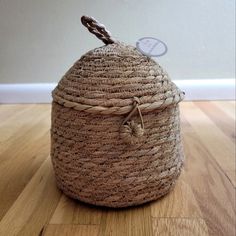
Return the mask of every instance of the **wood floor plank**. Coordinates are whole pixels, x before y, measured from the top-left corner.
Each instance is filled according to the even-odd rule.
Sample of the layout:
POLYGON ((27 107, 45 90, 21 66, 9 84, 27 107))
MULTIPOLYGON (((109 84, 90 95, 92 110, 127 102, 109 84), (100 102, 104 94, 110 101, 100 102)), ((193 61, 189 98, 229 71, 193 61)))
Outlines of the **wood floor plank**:
MULTIPOLYGON (((187 121, 189 122, 192 127, 194 131, 194 135, 203 141, 202 143, 207 149, 211 155, 211 157, 215 159, 222 169, 227 173, 227 171, 235 171, 235 143, 218 128, 213 121, 211 121, 207 115, 191 102, 182 103, 181 108, 187 121)), ((230 176, 227 177, 231 178, 230 176)))
POLYGON ((235 171, 231 170, 227 171, 225 171, 225 172, 229 179, 231 181, 235 188, 236 188, 236 175, 235 171))
POLYGON ((101 230, 99 235, 102 236, 152 236, 153 234, 152 228, 151 213, 150 204, 145 204, 145 205, 137 207, 122 209, 112 210, 108 210, 103 219, 106 222, 101 222, 105 227, 101 230))
POLYGON ((153 218, 153 225, 154 235, 157 236, 161 235, 162 236, 205 236, 209 235, 208 232, 207 227, 203 219, 198 218, 194 219, 182 218, 153 218))
POLYGON ((0 140, 0 152, 2 152, 7 148, 13 144, 11 143, 17 139, 21 138, 22 135, 37 124, 40 120, 44 119, 47 124, 49 129, 50 115, 50 106, 48 105, 38 105, 40 106, 33 105, 29 105, 29 109, 25 109, 21 112, 17 113, 13 116, 9 118, 4 122, 0 122, 0 133, 1 131, 0 140))
POLYGON ((235 120, 236 112, 235 104, 231 103, 228 101, 212 101, 209 103, 212 103, 218 107, 218 108, 224 112, 234 120, 235 120))
POLYGON ((160 199, 156 201, 151 203, 151 211, 152 217, 201 217, 202 215, 201 211, 196 200, 191 188, 191 186, 186 180, 187 176, 184 170, 183 170, 179 179, 174 189, 167 195, 160 199))
POLYGON ((45 159, 48 155, 50 146, 49 130, 48 132, 49 126, 48 115, 45 110, 45 115, 39 118, 36 123, 32 122, 32 124, 25 130, 20 130, 21 132, 8 140, 8 144, 2 143, 0 145, 2 147, 0 153, 0 219, 1 219, 32 177, 45 159))
POLYGON ((226 175, 205 145, 205 140, 196 135, 193 127, 188 124, 185 118, 186 110, 182 110, 181 120, 183 124, 182 128, 184 136, 184 147, 186 158, 185 164, 186 180, 191 187, 195 198, 202 212, 202 216, 207 224, 210 235, 234 235, 235 231, 234 225, 235 223, 235 191, 234 187, 229 180, 226 175))
MULTIPOLYGON (((223 176, 225 176, 225 170, 221 168, 221 167, 212 155, 210 151, 209 151, 204 139, 201 139, 201 137, 197 136, 194 129, 187 120, 185 116, 185 111, 181 109, 181 118, 183 142, 185 156, 184 169, 186 173, 187 178, 185 179, 188 180, 191 178, 200 175, 208 175, 209 173, 209 168, 213 168, 223 176)), ((227 177, 224 178, 227 179, 227 177)))
POLYGON ((50 221, 50 224, 87 224, 89 225, 100 224, 102 213, 105 211, 100 207, 93 206, 86 204, 82 203, 78 201, 71 199, 67 197, 63 194, 57 207, 50 221))
POLYGON ((200 108, 216 125, 222 132, 226 134, 235 144, 235 138, 236 140, 235 133, 235 120, 229 116, 219 108, 213 104, 212 103, 200 102, 194 102, 194 104, 200 108))
POLYGON ((56 225, 51 224, 47 226, 43 232, 42 236, 97 236, 99 231, 99 226, 97 225, 60 225, 56 224, 56 225))
POLYGON ((48 222, 52 215, 57 205, 61 195, 61 193, 56 187, 50 158, 48 157, 34 176, 9 210, 3 218, 0 223, 0 235, 24 235, 29 236, 38 235, 43 227, 48 222))
POLYGON ((228 182, 224 179, 223 179, 221 175, 215 176, 219 173, 215 173, 212 169, 208 176, 198 176, 198 178, 192 178, 191 181, 192 187, 196 198, 198 202, 209 231, 210 235, 219 236, 224 235, 231 236, 235 236, 235 203, 233 197, 234 196, 233 189, 229 189, 228 182), (210 176, 214 174, 214 178, 210 176))
POLYGON ((26 111, 26 110, 30 110, 34 105, 24 104, 0 104, 0 125, 7 121, 8 119, 13 117, 17 115, 26 111))

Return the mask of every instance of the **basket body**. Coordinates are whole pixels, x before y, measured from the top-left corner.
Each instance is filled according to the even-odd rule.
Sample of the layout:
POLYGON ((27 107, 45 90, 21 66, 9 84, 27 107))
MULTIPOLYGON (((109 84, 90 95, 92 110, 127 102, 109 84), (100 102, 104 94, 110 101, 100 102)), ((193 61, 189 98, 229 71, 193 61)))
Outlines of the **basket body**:
POLYGON ((73 198, 92 204, 113 207, 123 207, 141 204, 158 198, 169 192, 173 187, 180 172, 183 162, 183 154, 180 134, 179 107, 178 103, 183 99, 183 94, 170 79, 167 73, 153 60, 141 54, 136 48, 117 42, 90 51, 80 58, 63 77, 53 92, 51 139, 51 155, 57 184, 64 193, 73 198))
MULTIPOLYGON (((120 138, 119 129, 122 122, 122 116, 98 115, 90 114, 65 107, 57 103, 53 103, 52 110, 52 120, 51 137, 52 143, 51 154, 58 187, 67 195, 73 198, 92 204, 113 207, 123 207, 140 204, 157 199, 170 191, 174 185, 179 174, 183 163, 183 156, 180 133, 179 110, 178 104, 166 107, 167 108, 144 114, 143 118, 145 125, 145 132, 141 139, 136 143, 128 145, 120 138)), ((138 116, 134 116, 133 119, 138 122, 138 116)))

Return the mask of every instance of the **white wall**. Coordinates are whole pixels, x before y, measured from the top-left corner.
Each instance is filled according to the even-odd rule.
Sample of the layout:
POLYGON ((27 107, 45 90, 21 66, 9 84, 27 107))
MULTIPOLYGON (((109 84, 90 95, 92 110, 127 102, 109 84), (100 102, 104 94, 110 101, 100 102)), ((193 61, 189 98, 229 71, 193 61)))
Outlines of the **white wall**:
POLYGON ((79 58, 86 51, 102 44, 81 25, 80 17, 84 14, 93 16, 106 25, 115 38, 133 45, 139 37, 153 36, 161 39, 167 43, 169 50, 166 55, 158 59, 159 63, 167 70, 173 79, 230 78, 235 78, 235 18, 235 0, 182 0, 176 1, 170 0, 70 0, 0 0, 0 83, 26 83, 57 82, 73 62, 79 58))

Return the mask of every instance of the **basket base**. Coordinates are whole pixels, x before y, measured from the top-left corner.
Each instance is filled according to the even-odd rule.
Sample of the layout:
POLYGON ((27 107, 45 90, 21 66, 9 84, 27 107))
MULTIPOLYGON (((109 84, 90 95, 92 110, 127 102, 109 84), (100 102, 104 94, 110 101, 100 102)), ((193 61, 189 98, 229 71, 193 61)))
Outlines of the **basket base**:
POLYGON ((78 200, 85 203, 97 206, 100 206, 112 208, 122 208, 136 206, 140 205, 153 201, 157 200, 162 197, 163 197, 173 190, 175 185, 175 181, 165 189, 164 188, 161 192, 157 192, 156 194, 153 194, 140 200, 124 201, 116 201, 110 202, 112 201, 106 201, 106 199, 105 199, 102 201, 94 201, 93 199, 89 198, 85 198, 78 195, 74 194, 57 181, 57 187, 67 196, 73 199, 78 200))

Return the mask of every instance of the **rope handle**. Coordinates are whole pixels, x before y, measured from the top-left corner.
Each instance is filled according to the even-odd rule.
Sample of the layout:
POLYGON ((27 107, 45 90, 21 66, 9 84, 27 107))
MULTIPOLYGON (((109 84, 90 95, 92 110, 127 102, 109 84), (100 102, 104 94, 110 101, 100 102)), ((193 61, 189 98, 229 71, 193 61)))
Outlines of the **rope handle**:
POLYGON ((101 40, 107 45, 107 44, 111 44, 115 42, 115 40, 111 38, 111 35, 109 31, 107 30, 106 29, 104 25, 99 23, 99 22, 92 17, 86 16, 82 16, 81 19, 82 24, 89 30, 89 32, 93 33, 97 38, 101 40))

